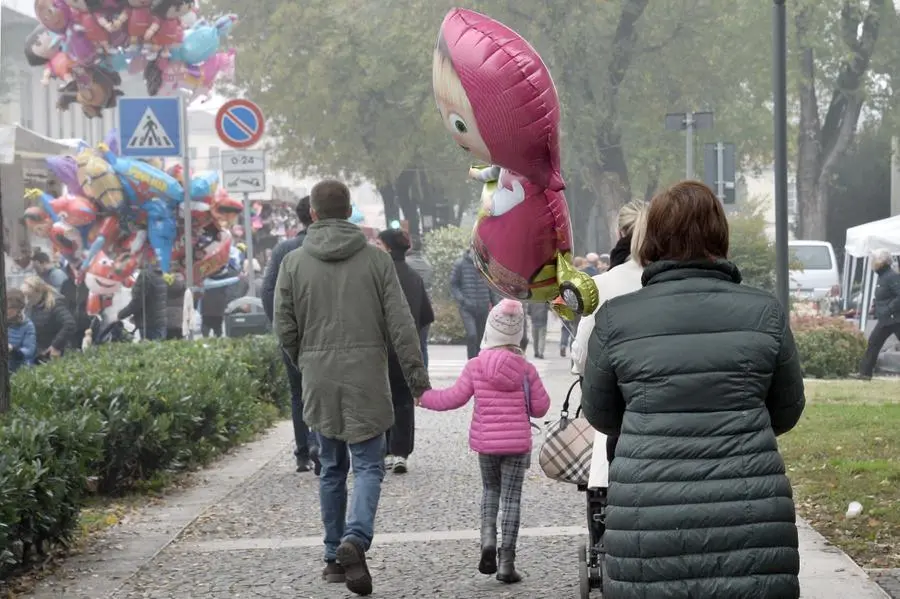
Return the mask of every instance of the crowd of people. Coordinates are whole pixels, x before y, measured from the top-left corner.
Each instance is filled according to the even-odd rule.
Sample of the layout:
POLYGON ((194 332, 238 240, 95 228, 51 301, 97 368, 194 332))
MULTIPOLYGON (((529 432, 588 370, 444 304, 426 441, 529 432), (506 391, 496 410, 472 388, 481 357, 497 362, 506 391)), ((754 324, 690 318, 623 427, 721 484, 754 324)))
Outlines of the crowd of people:
MULTIPOLYGON (((601 296, 601 308, 574 324, 572 368, 582 376, 583 413, 599 433, 594 452, 610 463, 605 542, 608 566, 603 596, 618 598, 645 596, 700 597, 799 598, 797 532, 789 484, 775 438, 794 427, 804 407, 803 381, 787 315, 771 294, 742 285, 739 269, 728 261, 728 222, 714 192, 700 182, 680 182, 649 202, 630 203, 619 212, 618 241, 607 257, 592 253, 575 264, 593 276, 601 296)), ((381 485, 387 469, 405 473, 414 438, 414 406, 437 411, 461 408, 474 398, 469 447, 477 454, 482 481, 481 542, 476 569, 508 584, 522 580, 515 563, 523 483, 532 451, 531 419, 546 415, 551 400, 535 367, 525 358, 527 314, 531 316, 535 358, 543 357, 548 308, 497 297, 466 252, 453 266, 450 284, 466 330, 468 360, 457 382, 446 390, 431 389, 422 332, 433 319, 425 282, 408 259, 413 243, 403 231, 385 230, 374 248, 348 219, 351 212, 349 189, 338 181, 325 181, 312 188, 308 224, 300 239, 282 242, 266 276, 275 330, 292 374, 299 469, 320 473, 320 503, 324 530, 324 581, 344 583, 354 594, 369 595, 374 587, 365 556, 372 545, 381 485), (352 497, 348 497, 347 476, 353 468, 352 497), (502 509, 500 540, 497 526, 502 509)))
MULTIPOLYGON (((603 595, 612 599, 638 596, 799 598, 797 533, 791 491, 775 438, 794 427, 804 407, 803 380, 787 314, 771 294, 741 284, 739 268, 728 260, 728 222, 715 194, 700 182, 676 183, 649 202, 632 202, 619 211, 617 241, 609 253, 575 258, 575 266, 594 277, 601 308, 563 327, 560 356, 571 348, 572 370, 582 378, 582 413, 597 431, 593 459, 608 462, 608 489, 591 489, 608 493, 605 545, 608 574, 603 595)), ((453 266, 449 288, 465 325, 467 362, 457 381, 449 389, 432 389, 427 366, 428 329, 435 319, 428 293, 434 275, 418 240, 399 228, 382 231, 374 245, 349 219, 352 209, 349 188, 335 180, 319 182, 295 207, 299 231, 255 260, 244 256, 234 267, 243 283, 260 273, 260 298, 278 338, 291 387, 297 471, 317 474, 324 535, 324 581, 342 583, 355 594, 370 595, 374 584, 365 557, 372 544, 382 481, 387 470, 403 475, 414 448, 416 408, 443 411, 461 408, 474 398, 468 445, 478 456, 483 489, 477 569, 507 584, 521 581, 516 562, 523 482, 532 460, 532 420, 548 413, 551 399, 534 365, 526 359, 529 316, 534 358, 544 358, 549 306, 500 298, 482 276, 467 251, 453 266), (353 469, 352 498, 346 480, 353 469)), ((6 295, 11 369, 53 359, 74 348, 85 331, 80 288, 64 268, 41 251, 31 259, 35 273, 6 295)), ((130 302, 117 313, 120 319, 132 317, 145 340, 154 341, 182 337, 185 301, 194 292, 180 280, 166 282, 159 271, 147 267, 137 277, 130 302)), ((222 317, 231 291, 226 287, 198 293, 203 333, 222 335, 222 317)), ((876 309, 886 333, 894 331, 900 282, 878 263, 886 292, 876 293, 876 309)))

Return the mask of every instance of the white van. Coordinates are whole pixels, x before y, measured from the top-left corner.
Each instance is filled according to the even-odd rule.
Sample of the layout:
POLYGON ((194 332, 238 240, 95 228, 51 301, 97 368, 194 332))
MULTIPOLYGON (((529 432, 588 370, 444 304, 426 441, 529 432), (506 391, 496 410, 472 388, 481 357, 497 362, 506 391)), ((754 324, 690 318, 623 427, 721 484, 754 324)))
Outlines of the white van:
POLYGON ((834 251, 832 246, 829 242, 812 240, 789 240, 791 263, 798 263, 802 266, 802 270, 793 270, 789 271, 790 285, 790 291, 801 296, 813 298, 821 298, 840 293, 840 276, 834 251))

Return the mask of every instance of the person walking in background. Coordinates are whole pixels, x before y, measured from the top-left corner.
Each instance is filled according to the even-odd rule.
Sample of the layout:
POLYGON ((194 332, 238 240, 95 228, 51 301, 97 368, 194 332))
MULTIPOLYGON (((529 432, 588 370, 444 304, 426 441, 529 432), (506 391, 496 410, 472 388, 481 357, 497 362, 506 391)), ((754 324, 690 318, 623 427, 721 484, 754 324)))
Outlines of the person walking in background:
POLYGON ((893 268, 893 259, 891 253, 884 249, 879 249, 872 254, 872 268, 878 277, 877 285, 874 293, 874 312, 877 319, 877 323, 869 336, 867 348, 860 364, 858 378, 868 380, 872 378, 877 362, 878 356, 885 342, 894 334, 900 340, 900 275, 893 268))
POLYGON ((186 288, 184 275, 180 274, 176 274, 171 284, 167 285, 166 298, 166 340, 184 339, 185 301, 186 288))
POLYGON ((43 251, 38 250, 33 253, 32 262, 34 269, 37 274, 43 281, 51 286, 64 298, 69 301, 68 295, 74 295, 74 285, 63 269, 56 263, 43 251), (67 290, 71 287, 71 293, 67 294, 67 290))
MULTIPOLYGON (((303 418, 302 386, 303 387, 302 375, 295 362, 283 350, 282 358, 286 368, 291 392, 291 410, 295 442, 294 454, 297 472, 306 472, 312 469, 317 476, 321 473, 318 442, 315 433, 310 430, 303 418)), ((307 230, 313 223, 310 213, 310 196, 305 196, 298 203, 295 209, 296 215, 303 228, 293 237, 278 243, 273 250, 264 275, 261 296, 264 310, 270 322, 274 324, 274 303, 277 280, 281 266, 286 256, 303 245, 307 230)))
POLYGON ((550 398, 534 366, 523 357, 519 348, 525 325, 521 303, 505 298, 490 311, 480 355, 468 362, 456 383, 448 389, 427 391, 421 398, 420 405, 424 408, 439 411, 458 409, 474 397, 475 403, 469 437, 470 448, 478 454, 483 486, 481 510, 481 554, 478 570, 484 574, 496 574, 496 579, 506 583, 515 583, 522 580, 515 568, 517 540, 520 523, 522 488, 526 472, 530 466, 532 443, 531 417, 542 418, 549 410, 550 398), (497 551, 497 529, 498 511, 503 507, 501 546, 497 551))
POLYGON ((527 306, 527 312, 531 319, 532 327, 532 334, 534 346, 534 357, 538 359, 544 359, 544 354, 549 313, 549 305, 546 303, 529 303, 527 306))
POLYGON ((494 295, 486 280, 474 264, 471 249, 467 249, 461 258, 457 260, 451 273, 450 289, 452 297, 458 304, 466 334, 467 346, 467 358, 471 359, 478 355, 488 314, 494 302, 494 295))
POLYGON ((305 422, 318 434, 322 470, 320 480, 320 502, 325 533, 323 578, 329 582, 345 581, 349 591, 361 595, 372 594, 373 584, 365 557, 374 537, 374 525, 384 474, 385 434, 395 421, 388 375, 388 347, 393 347, 414 399, 430 388, 429 375, 423 364, 417 330, 391 257, 369 243, 361 229, 348 221, 352 212, 349 188, 337 181, 322 181, 310 191, 312 223, 301 248, 284 257, 277 279, 274 306, 275 331, 283 348, 303 376, 303 413, 305 422), (348 513, 347 477, 352 463, 354 482, 348 513))
MULTIPOLYGON (((389 369, 389 379, 394 410, 394 424, 389 430, 386 438, 387 452, 385 467, 397 474, 407 473, 408 459, 414 448, 415 426, 415 408, 412 393, 405 379, 396 353, 391 347, 388 361, 389 369)), ((411 244, 407 235, 403 230, 389 229, 379 233, 377 244, 392 257, 398 278, 413 317, 416 327, 419 332, 434 321, 434 313, 422 278, 404 261, 411 244)))
POLYGON ((167 314, 168 302, 168 286, 161 272, 158 267, 148 265, 140 271, 132 288, 130 302, 120 310, 117 316, 118 320, 124 320, 132 315, 143 339, 150 341, 166 339, 168 328, 167 314))
POLYGON ((10 374, 22 367, 33 365, 37 347, 36 331, 33 322, 25 315, 26 301, 24 293, 18 289, 8 289, 6 300, 6 307, 8 332, 8 370, 10 374))
POLYGON ((62 356, 67 348, 75 329, 75 321, 72 315, 60 299, 55 289, 37 276, 31 275, 24 280, 21 290, 25 297, 27 306, 26 313, 34 325, 36 338, 36 347, 35 362, 40 363, 62 356))
MULTIPOLYGON (((201 333, 203 337, 224 337, 224 318, 226 309, 234 294, 233 285, 218 287, 201 290, 199 301, 199 309, 201 317, 201 333)), ((237 277, 241 274, 237 268, 229 267, 222 274, 210 279, 225 279, 237 277)))
POLYGON ((593 277, 599 275, 601 272, 599 266, 600 258, 597 253, 591 252, 586 255, 586 260, 587 264, 583 270, 587 274, 593 277))
MULTIPOLYGON (((433 277, 433 267, 423 252, 422 242, 418 234, 411 237, 411 248, 406 257, 406 261, 409 265, 422 279, 427 293, 430 293, 433 277)), ((422 350, 423 358, 426 368, 428 367, 428 342, 430 330, 430 324, 419 328, 420 338, 420 343, 422 350)))
POLYGON ((776 437, 794 428, 805 408, 804 387, 800 361, 785 311, 772 294, 743 284, 738 268, 728 260, 729 226, 722 204, 711 189, 697 181, 684 181, 660 193, 650 203, 644 240, 637 252, 644 269, 642 290, 609 300, 597 310, 582 387, 582 415, 600 432, 621 436, 609 472, 605 544, 607 568, 603 583, 603 598, 670 597, 793 599, 800 598, 798 536, 792 492, 776 437))

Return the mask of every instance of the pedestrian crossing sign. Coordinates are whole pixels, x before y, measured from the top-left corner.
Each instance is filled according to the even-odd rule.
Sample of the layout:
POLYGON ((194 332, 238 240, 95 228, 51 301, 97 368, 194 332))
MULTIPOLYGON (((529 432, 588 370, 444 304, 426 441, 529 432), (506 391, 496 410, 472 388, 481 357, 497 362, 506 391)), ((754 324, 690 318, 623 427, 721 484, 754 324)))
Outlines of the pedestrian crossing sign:
POLYGON ((156 157, 175 157, 182 156, 184 151, 181 128, 181 100, 177 97, 126 97, 119 99, 119 148, 122 156, 143 158, 156 157))

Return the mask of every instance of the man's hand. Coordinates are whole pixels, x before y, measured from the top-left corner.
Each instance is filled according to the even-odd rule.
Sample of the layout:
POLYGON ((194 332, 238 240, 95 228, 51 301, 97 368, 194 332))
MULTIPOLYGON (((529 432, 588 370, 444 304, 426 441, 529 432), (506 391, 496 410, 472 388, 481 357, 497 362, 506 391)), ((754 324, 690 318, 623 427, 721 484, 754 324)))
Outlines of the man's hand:
POLYGON ((414 404, 416 407, 420 407, 421 405, 421 396, 414 398, 414 404))
POLYGON ((47 352, 50 358, 52 359, 59 358, 62 354, 60 351, 55 348, 51 346, 47 352))

